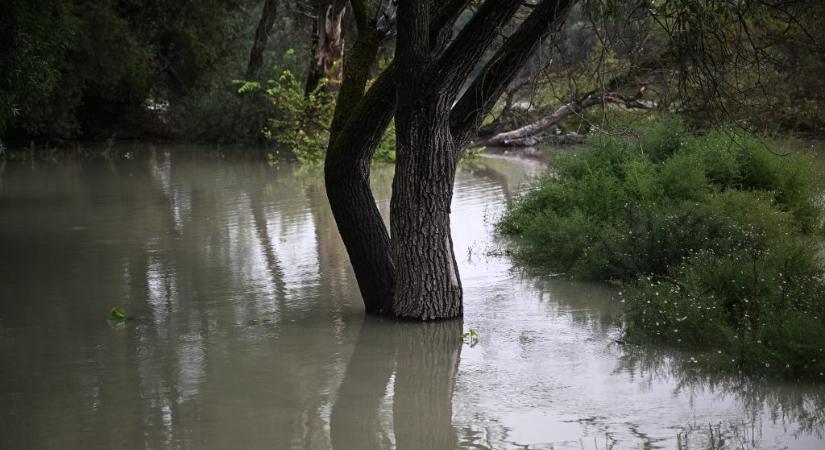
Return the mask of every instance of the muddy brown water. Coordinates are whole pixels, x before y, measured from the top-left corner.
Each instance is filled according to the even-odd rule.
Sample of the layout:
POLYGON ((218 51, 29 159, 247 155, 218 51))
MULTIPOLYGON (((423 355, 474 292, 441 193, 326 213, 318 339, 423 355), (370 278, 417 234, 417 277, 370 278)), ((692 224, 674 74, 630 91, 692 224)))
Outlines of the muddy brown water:
MULTIPOLYGON (((527 273, 510 261, 492 227, 510 199, 545 168, 541 162, 506 156, 485 156, 458 171, 453 208, 453 232, 465 293, 465 321, 430 324, 396 323, 365 317, 354 278, 327 204, 319 171, 282 163, 275 168, 254 161, 210 159, 190 150, 157 147, 129 160, 44 164, 8 163, 0 167, 0 449, 316 449, 427 448, 528 449, 764 448, 825 449, 825 392, 817 386, 726 378, 693 370, 688 359, 654 347, 628 349, 614 341, 620 334, 621 302, 615 289, 527 273), (122 306, 132 318, 121 326, 109 323, 104 317, 113 306, 122 306), (475 330, 478 342, 462 341, 461 332, 475 330)), ((378 165, 372 178, 379 208, 387 216, 392 168, 378 165)))

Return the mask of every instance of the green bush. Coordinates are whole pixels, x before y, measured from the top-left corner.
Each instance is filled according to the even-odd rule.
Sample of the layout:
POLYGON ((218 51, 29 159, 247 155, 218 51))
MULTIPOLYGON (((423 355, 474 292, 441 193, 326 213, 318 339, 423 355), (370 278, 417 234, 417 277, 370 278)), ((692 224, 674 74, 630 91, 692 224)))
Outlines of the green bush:
MULTIPOLYGON (((323 82, 307 95, 302 82, 289 69, 282 69, 277 80, 270 81, 265 93, 280 114, 268 120, 268 124, 264 131, 266 138, 290 149, 302 164, 317 164, 323 161, 329 138, 329 131, 335 107, 334 96, 325 91, 323 82)), ((241 88, 241 92, 256 89, 248 83, 241 88)))
MULTIPOLYGON (((302 81, 288 68, 280 68, 277 80, 269 80, 265 87, 259 82, 240 82, 239 93, 245 96, 264 94, 271 106, 271 114, 262 130, 264 137, 278 146, 289 149, 302 165, 317 165, 323 162, 329 141, 329 134, 336 103, 335 92, 328 92, 325 88, 325 80, 321 81, 316 89, 307 94, 302 81)), ((376 150, 373 160, 391 162, 395 160, 395 131, 394 124, 390 124, 376 150)), ((289 60, 294 53, 290 50, 285 56, 285 60, 289 60)))
POLYGON ((691 136, 680 122, 667 118, 640 131, 637 139, 595 138, 589 151, 561 161, 557 170, 513 206, 498 225, 501 232, 520 237, 517 253, 524 261, 578 278, 617 281, 626 284, 626 331, 629 341, 653 340, 705 352, 706 360, 718 367, 753 371, 791 377, 820 377, 825 368, 825 332, 825 272, 818 255, 822 225, 820 197, 810 162, 798 155, 779 155, 757 138, 732 129, 720 129, 699 137, 691 136))

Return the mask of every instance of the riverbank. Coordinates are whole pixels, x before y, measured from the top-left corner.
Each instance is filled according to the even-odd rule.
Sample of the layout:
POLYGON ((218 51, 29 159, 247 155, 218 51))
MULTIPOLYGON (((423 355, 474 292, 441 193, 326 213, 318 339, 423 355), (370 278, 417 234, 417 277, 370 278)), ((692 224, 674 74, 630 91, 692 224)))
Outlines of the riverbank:
POLYGON ((811 160, 796 154, 780 154, 761 140, 732 129, 719 130, 694 138, 679 122, 665 121, 642 131, 638 139, 601 138, 593 142, 591 149, 577 157, 562 159, 552 174, 518 202, 498 226, 503 233, 518 236, 517 253, 522 261, 576 278, 617 282, 623 286, 625 313, 625 340, 632 343, 657 342, 696 352, 696 364, 728 372, 796 379, 803 378, 822 380, 825 369, 825 340, 819 332, 825 325, 825 286, 819 250, 822 246, 821 188, 811 160))

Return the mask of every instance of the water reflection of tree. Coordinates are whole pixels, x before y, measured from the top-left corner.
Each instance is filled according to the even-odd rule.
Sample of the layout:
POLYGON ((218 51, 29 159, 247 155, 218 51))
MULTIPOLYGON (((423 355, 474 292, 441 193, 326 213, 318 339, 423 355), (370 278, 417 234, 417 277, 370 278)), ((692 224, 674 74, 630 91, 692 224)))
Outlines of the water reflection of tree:
POLYGON ((457 321, 430 323, 393 323, 370 317, 364 319, 356 347, 349 362, 331 417, 331 435, 334 448, 382 449, 391 447, 394 438, 396 448, 417 449, 456 448, 458 435, 452 425, 452 400, 461 347, 461 324, 457 321), (391 414, 381 409, 391 379, 393 389, 391 414), (388 429, 391 416, 392 430, 388 429))
POLYGON ((811 434, 820 439, 825 438, 825 388, 813 384, 797 383, 783 383, 775 381, 720 372, 698 366, 693 359, 681 354, 649 345, 630 347, 621 354, 616 372, 622 372, 649 383, 667 379, 677 380, 676 393, 685 393, 691 396, 707 393, 734 398, 741 403, 743 411, 747 414, 749 425, 758 426, 763 418, 789 427, 794 425, 798 428, 792 433, 796 438, 804 434, 811 434))
MULTIPOLYGON (((27 357, 7 347, 16 362, 0 371, 0 386, 11 392, 36 392, 44 386, 66 386, 47 400, 25 404, 9 402, 29 425, 7 415, 4 425, 50 430, 51 437, 33 437, 14 448, 35 447, 46 439, 63 439, 65 447, 116 448, 129 444, 148 447, 235 448, 269 442, 273 447, 352 448, 455 448, 458 436, 451 423, 453 386, 461 348, 459 323, 397 324, 366 318, 360 327, 360 301, 318 177, 297 175, 290 166, 274 168, 240 162, 224 164, 159 153, 153 159, 44 170, 33 175, 6 166, 3 187, 22 195, 31 216, 25 233, 0 235, 0 245, 7 253, 0 289, 9 298, 30 300, 28 305, 0 302, 0 316, 8 322, 33 325, 18 340, 26 343, 27 357), (312 242, 305 256, 314 261, 317 280, 289 287, 283 278, 290 268, 284 242, 299 236, 312 242), (124 303, 135 318, 124 330, 99 333, 103 313, 115 303, 124 303), (45 322, 52 336, 68 337, 67 342, 37 336, 45 322), (37 219, 47 209, 50 221, 37 219), (43 190, 43 198, 25 198, 43 190), (25 377, 37 372, 37 382, 25 377), (70 231, 75 224, 89 228, 70 231)), ((660 377, 679 380, 679 390, 736 395, 756 421, 767 408, 770 420, 798 423, 799 432, 823 436, 825 394, 812 388, 730 379, 695 372, 688 364, 669 361, 667 353, 648 348, 637 354, 622 351, 617 373, 651 381, 660 377)), ((523 283, 533 283, 549 313, 566 315, 609 344, 617 322, 616 303, 606 299, 603 290, 585 284, 525 277, 523 283)), ((391 167, 378 170, 373 187, 383 212, 388 204, 391 167)), ((478 174, 498 184, 511 182, 482 170, 478 174)))
MULTIPOLYGON (((312 361, 337 360, 342 344, 352 340, 350 328, 331 326, 341 322, 341 307, 320 307, 315 303, 323 297, 334 303, 351 297, 346 281, 336 282, 338 296, 331 296, 324 286, 307 283, 286 293, 280 254, 285 236, 272 236, 269 229, 299 234, 317 243, 318 259, 336 258, 335 246, 324 235, 306 236, 313 220, 324 221, 314 209, 308 214, 302 199, 310 184, 296 183, 289 173, 275 173, 257 164, 235 163, 221 167, 180 156, 165 154, 141 163, 114 163, 109 176, 89 177, 89 197, 92 202, 109 205, 105 195, 122 196, 116 206, 107 208, 107 219, 125 226, 100 229, 97 237, 135 244, 111 246, 111 252, 99 257, 109 265, 95 274, 102 279, 118 279, 124 267, 126 292, 110 297, 126 299, 128 312, 136 318, 115 347, 106 340, 97 356, 103 375, 95 381, 104 405, 92 414, 91 423, 109 423, 113 417, 128 415, 129 404, 138 407, 140 422, 115 426, 150 447, 168 447, 171 441, 196 447, 207 442, 223 442, 223 436, 255 435, 262 428, 274 443, 281 438, 303 447, 315 447, 326 441, 323 407, 333 389, 342 366, 334 364, 321 367, 306 364, 298 344, 312 361), (261 397, 274 405, 291 405, 287 410, 277 409, 253 418, 219 408, 199 413, 200 405, 226 402, 226 393, 248 394, 242 383, 258 378, 263 369, 271 382, 256 383, 261 397), (198 413, 205 422, 222 423, 223 435, 190 422, 198 413), (275 336, 272 347, 264 350, 278 357, 262 363, 261 346, 254 341, 268 342, 275 336), (109 353, 123 356, 122 371, 111 371, 109 353), (259 260, 266 269, 265 281, 253 273, 259 260), (272 309, 267 298, 269 290, 278 307, 272 309), (115 401, 125 392, 132 393, 128 401, 115 401), (123 258, 126 265, 110 263, 123 258), (108 192, 97 187, 106 183, 108 192)), ((85 275, 84 283, 94 283, 85 275)))
MULTIPOLYGON (((14 366, 0 371, 0 386, 12 393, 38 392, 42 386, 65 386, 26 404, 14 401, 0 419, 21 431, 0 440, 17 448, 66 445, 81 448, 118 448, 129 446, 152 448, 236 448, 267 441, 274 447, 326 448, 332 445, 329 426, 331 410, 373 415, 364 423, 336 412, 336 441, 342 438, 340 422, 380 431, 388 439, 404 442, 411 430, 427 426, 442 439, 450 439, 450 403, 461 328, 455 324, 420 328, 410 323, 385 329, 378 326, 359 327, 362 306, 326 201, 320 176, 296 173, 294 166, 267 167, 258 163, 209 161, 184 153, 158 151, 130 159, 4 171, 4 207, 24 213, 20 218, 0 217, 0 228, 15 231, 0 235, 0 243, 7 253, 1 266, 8 276, 0 280, 4 294, 28 303, 0 302, 0 313, 15 329, 15 339, 26 342, 26 352, 12 351, 14 366), (384 411, 372 408, 348 411, 347 403, 381 404, 389 379, 397 380, 399 417, 414 409, 426 415, 427 422, 396 421, 397 433, 384 411), (134 319, 118 330, 109 329, 102 318, 113 305, 123 305, 134 319), (368 386, 363 394, 350 388, 360 373, 384 380, 368 386), (448 369, 417 366, 436 362, 439 355, 449 355, 448 369), (431 393, 419 405, 410 393, 426 385, 431 393), (307 278, 291 284, 284 281, 288 271, 307 278), (428 342, 440 346, 438 354, 422 353, 428 342), (48 322, 49 334, 37 334, 43 328, 23 325, 48 322), (36 429, 50 429, 49 437, 36 434, 36 429), (295 239, 303 239, 301 247, 288 247, 295 239), (418 385, 415 376, 434 377, 418 385), (296 253, 303 267, 296 272, 296 253)), ((375 178, 376 198, 388 200, 390 167, 382 167, 375 178)), ((11 342, 0 335, 3 350, 11 342)))
POLYGON ((502 189, 507 200, 511 200, 524 187, 535 180, 535 178, 545 172, 545 166, 540 159, 536 159, 519 156, 504 156, 496 154, 492 157, 473 158, 462 160, 460 164, 460 169, 462 173, 470 174, 476 177, 484 178, 491 181, 502 189))
POLYGON ((513 276, 521 276, 524 282, 532 285, 539 294, 539 301, 547 307, 555 310, 547 312, 554 314, 564 314, 570 317, 573 323, 591 330, 601 336, 609 336, 618 337, 618 329, 621 325, 622 306, 619 302, 621 297, 617 295, 617 289, 600 283, 593 283, 573 281, 562 278, 551 278, 540 276, 535 276, 529 271, 522 269, 514 269, 517 273, 513 276))
POLYGON ((759 448, 761 442, 759 434, 766 421, 783 425, 796 437, 811 435, 821 439, 825 438, 825 388, 810 384, 788 383, 748 377, 712 370, 691 359, 691 355, 660 347, 654 344, 638 345, 621 345, 613 340, 621 335, 622 308, 617 290, 604 285, 578 282, 532 275, 527 271, 519 270, 523 280, 536 290, 549 315, 566 317, 579 327, 587 329, 617 356, 618 362, 613 374, 647 386, 675 384, 673 395, 683 395, 692 399, 710 395, 733 400, 745 416, 744 421, 709 424, 684 423, 675 437, 678 448, 733 448, 759 448))

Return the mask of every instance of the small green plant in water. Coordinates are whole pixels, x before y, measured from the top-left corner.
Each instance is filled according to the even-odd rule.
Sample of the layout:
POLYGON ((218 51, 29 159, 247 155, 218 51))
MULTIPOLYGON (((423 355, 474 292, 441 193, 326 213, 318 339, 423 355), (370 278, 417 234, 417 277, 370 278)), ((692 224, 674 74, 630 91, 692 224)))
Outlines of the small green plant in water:
POLYGON ((461 336, 463 342, 471 347, 475 347, 479 342, 479 335, 476 330, 471 328, 467 331, 463 332, 461 336))
POLYGON ((122 307, 113 307, 106 316, 107 320, 112 322, 119 323, 124 323, 128 318, 125 309, 122 307))

